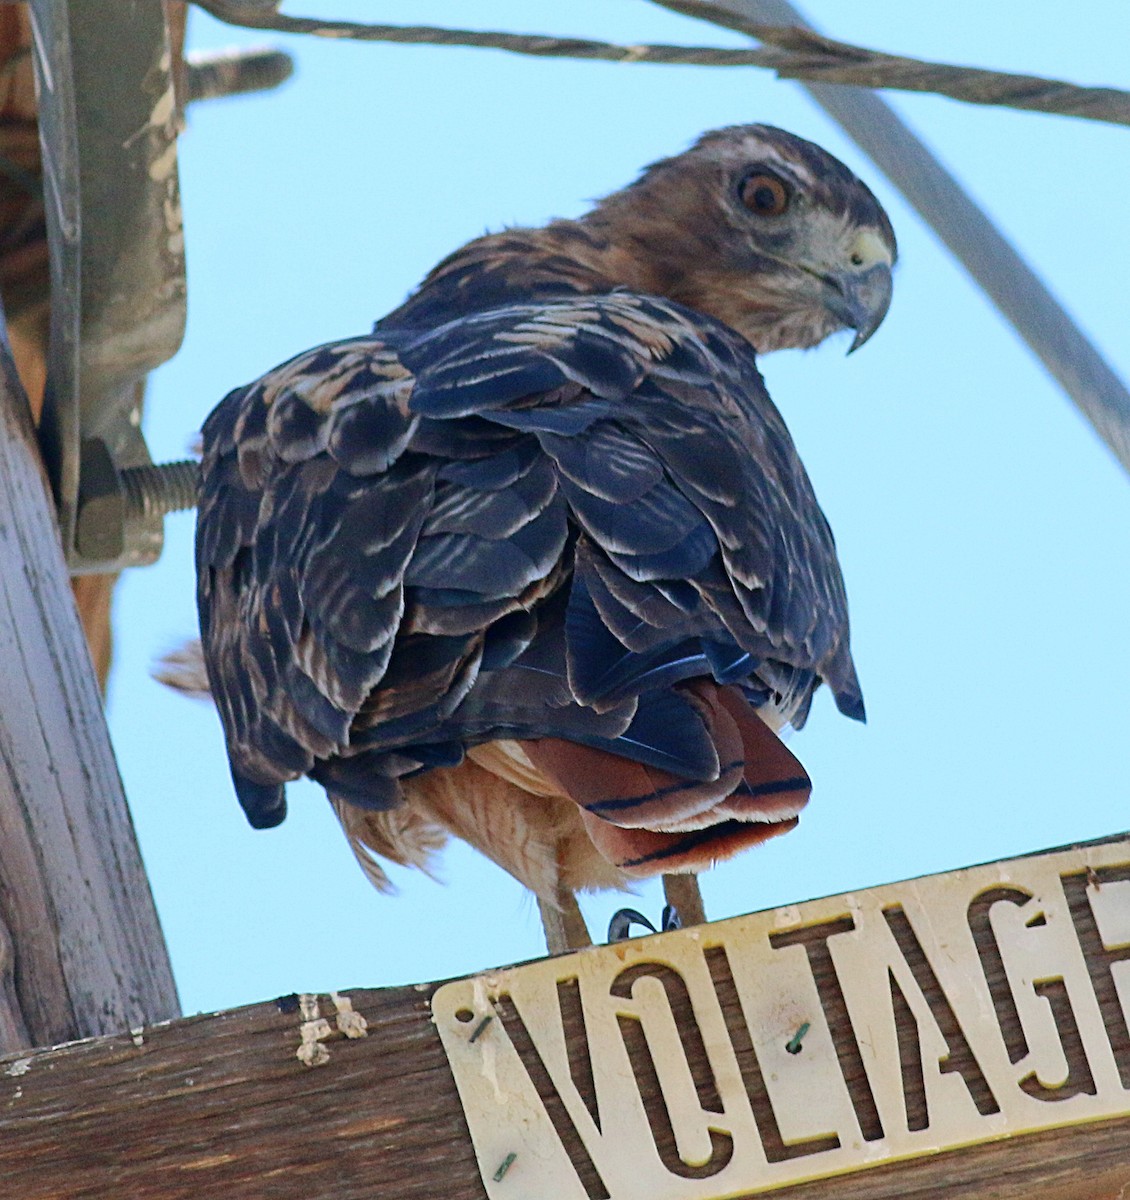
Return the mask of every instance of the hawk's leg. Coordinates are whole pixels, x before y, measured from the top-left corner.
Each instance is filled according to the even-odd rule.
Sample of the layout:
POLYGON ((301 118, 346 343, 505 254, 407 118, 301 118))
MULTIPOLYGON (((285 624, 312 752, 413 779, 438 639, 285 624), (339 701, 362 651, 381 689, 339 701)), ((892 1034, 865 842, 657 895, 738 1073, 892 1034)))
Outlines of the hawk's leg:
POLYGON ((558 892, 555 903, 538 898, 538 905, 549 953, 555 955, 590 947, 592 943, 585 921, 573 892, 563 889, 558 892))
POLYGON ((704 906, 696 874, 666 874, 662 876, 665 898, 668 904, 677 911, 682 928, 707 922, 704 906))

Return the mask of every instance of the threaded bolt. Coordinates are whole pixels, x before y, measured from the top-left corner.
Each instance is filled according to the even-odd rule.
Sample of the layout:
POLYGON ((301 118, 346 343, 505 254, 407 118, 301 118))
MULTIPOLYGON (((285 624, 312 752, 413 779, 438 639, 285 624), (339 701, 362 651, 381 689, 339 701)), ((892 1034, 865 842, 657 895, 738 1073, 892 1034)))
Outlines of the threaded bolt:
POLYGON ((279 86, 292 75, 294 67, 292 56, 284 52, 268 48, 249 48, 245 49, 202 53, 191 53, 186 56, 188 93, 189 102, 268 90, 279 86))
POLYGON ((171 513, 196 507, 199 463, 192 459, 158 464, 128 467, 119 471, 125 495, 127 516, 139 517, 162 516, 171 513))

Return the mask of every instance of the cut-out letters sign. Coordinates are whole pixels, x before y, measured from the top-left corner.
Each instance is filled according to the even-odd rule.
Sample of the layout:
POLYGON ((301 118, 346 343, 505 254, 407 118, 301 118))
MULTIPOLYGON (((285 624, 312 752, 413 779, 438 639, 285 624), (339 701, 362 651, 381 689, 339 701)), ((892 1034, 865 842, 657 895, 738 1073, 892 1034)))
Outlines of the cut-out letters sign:
POLYGON ((1130 1115, 1130 848, 1128 838, 888 885, 451 982, 436 991, 431 1007, 460 1095, 490 1200, 720 1200, 1038 1130, 1130 1115))

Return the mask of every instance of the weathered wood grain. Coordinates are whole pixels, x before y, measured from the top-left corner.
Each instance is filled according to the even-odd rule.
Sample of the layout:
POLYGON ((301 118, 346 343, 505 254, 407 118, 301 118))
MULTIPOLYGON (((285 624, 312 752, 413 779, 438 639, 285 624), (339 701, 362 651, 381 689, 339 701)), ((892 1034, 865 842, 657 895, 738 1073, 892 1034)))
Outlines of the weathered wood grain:
POLYGON ((34 1044, 52 1043, 118 1029, 177 1014, 178 1006, 169 963, 109 741, 98 687, 68 581, 26 401, 6 341, 0 347, 0 681, 0 918, 14 947, 10 987, 0 987, 0 1004, 14 993, 20 1010, 0 1019, 6 1049, 22 1037, 20 1021, 34 1044))
MULTIPOLYGON (((0 1175, 7 1194, 28 1200, 91 1200, 96 1197, 165 1200, 221 1195, 226 1200, 432 1200, 484 1200, 485 1195, 449 1068, 429 1014, 429 999, 437 984, 349 992, 353 1005, 369 1022, 368 1036, 354 1041, 334 1033, 325 1066, 306 1068, 296 1057, 301 1019, 296 997, 174 1022, 139 1032, 0 1059, 0 1175)), ((1122 1200, 1130 1183, 1130 1120, 1120 1119, 882 1167, 771 1193, 799 1200, 901 1200, 922 1197, 1064 1200, 1122 1200)), ((333 1017, 334 1005, 322 996, 321 1013, 333 1017)))

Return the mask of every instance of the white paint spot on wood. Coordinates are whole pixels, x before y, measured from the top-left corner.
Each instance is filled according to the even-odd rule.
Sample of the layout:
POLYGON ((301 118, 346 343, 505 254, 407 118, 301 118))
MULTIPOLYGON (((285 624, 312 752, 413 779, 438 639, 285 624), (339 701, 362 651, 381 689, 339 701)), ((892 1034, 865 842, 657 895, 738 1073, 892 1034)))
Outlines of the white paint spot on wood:
POLYGON ((150 124, 155 127, 163 127, 171 118, 175 111, 175 94, 171 84, 155 104, 150 116, 150 124))
POLYGON ((350 998, 335 992, 331 992, 330 997, 337 1010, 336 1021, 337 1027, 347 1038, 354 1039, 367 1037, 368 1024, 364 1016, 354 1010, 350 998))
POLYGON ((149 177, 156 182, 166 181, 173 173, 176 167, 176 146, 175 141, 171 141, 169 145, 156 157, 150 165, 148 171, 149 177))
POLYGON ((320 1006, 317 994, 299 994, 299 1006, 303 1021, 299 1027, 300 1045, 295 1055, 306 1067, 314 1067, 327 1064, 329 1060, 329 1050, 322 1044, 322 1040, 331 1035, 333 1031, 328 1021, 320 1016, 320 1006))

